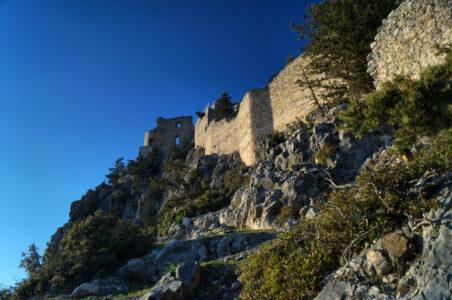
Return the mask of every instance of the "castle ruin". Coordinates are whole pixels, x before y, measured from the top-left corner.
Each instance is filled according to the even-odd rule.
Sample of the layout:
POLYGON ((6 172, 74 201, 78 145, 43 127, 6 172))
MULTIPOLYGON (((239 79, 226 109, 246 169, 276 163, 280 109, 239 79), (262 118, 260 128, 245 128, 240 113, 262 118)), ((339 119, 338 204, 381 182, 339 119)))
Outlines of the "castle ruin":
MULTIPOLYGON (((235 117, 229 120, 216 118, 214 110, 208 107, 203 117, 199 119, 193 128, 192 117, 182 117, 171 119, 157 119, 157 128, 146 133, 144 145, 139 152, 144 155, 157 147, 167 157, 172 147, 180 143, 184 145, 192 142, 193 136, 195 147, 203 148, 206 155, 239 153, 242 160, 246 165, 254 165, 258 159, 258 144, 270 134, 283 130, 291 123, 306 116, 317 109, 312 92, 316 95, 321 106, 327 101, 321 98, 322 90, 314 88, 313 91, 302 87, 298 83, 309 61, 309 57, 301 55, 281 70, 268 86, 247 92, 240 103, 235 117)), ((376 86, 399 75, 417 78, 420 72, 426 67, 443 62, 445 55, 436 52, 435 48, 451 46, 452 33, 452 6, 450 0, 406 0, 384 20, 374 41, 371 45, 372 52, 369 56, 368 73, 374 78, 376 86)), ((310 80, 318 79, 321 75, 311 75, 310 80)))
MULTIPOLYGON (((287 65, 272 81, 267 87, 252 90, 246 93, 239 105, 238 114, 231 120, 217 120, 211 116, 213 111, 209 108, 206 109, 205 114, 195 125, 195 146, 205 148, 205 154, 231 154, 238 151, 243 162, 247 165, 256 164, 258 157, 258 144, 274 132, 284 130, 288 124, 294 122, 298 117, 302 119, 317 108, 310 90, 306 88, 301 87, 297 81, 302 80, 302 74, 310 58, 302 55, 287 65)), ((314 89, 320 104, 326 103, 320 96, 323 92, 319 89, 314 89)))
POLYGON ((143 156, 149 155, 152 151, 157 150, 163 158, 167 158, 174 147, 184 148, 193 142, 194 133, 193 118, 192 116, 183 116, 167 119, 161 117, 157 118, 157 127, 146 132, 144 136, 144 142, 140 150, 139 154, 143 156))

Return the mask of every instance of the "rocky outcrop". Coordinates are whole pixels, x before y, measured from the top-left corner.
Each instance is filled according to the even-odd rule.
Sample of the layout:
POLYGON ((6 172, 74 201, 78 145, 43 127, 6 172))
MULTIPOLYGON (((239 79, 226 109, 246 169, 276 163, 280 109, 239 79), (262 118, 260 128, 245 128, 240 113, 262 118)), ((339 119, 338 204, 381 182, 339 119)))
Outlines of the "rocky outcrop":
POLYGON ((207 260, 225 259, 239 255, 242 260, 250 251, 263 243, 276 237, 273 232, 237 232, 219 236, 194 240, 180 241, 174 240, 160 248, 156 248, 144 257, 130 260, 116 272, 107 278, 94 280, 80 285, 73 291, 71 296, 75 298, 84 298, 90 296, 98 296, 109 295, 127 292, 132 287, 149 287, 154 285, 153 289, 142 299, 188 299, 199 281, 200 272, 199 267, 202 262, 207 260), (176 268, 172 272, 170 268, 176 268))
POLYGON ((432 209, 417 226, 406 227, 385 236, 363 251, 331 275, 326 285, 316 298, 320 300, 327 299, 366 299, 451 299, 452 293, 452 176, 446 175, 449 179, 436 187, 443 187, 437 198, 438 208, 432 209), (410 230, 423 226, 420 233, 410 230))
POLYGON ((185 262, 177 267, 174 272, 169 272, 163 276, 150 292, 141 297, 140 300, 172 300, 189 299, 195 289, 199 283, 200 277, 200 272, 199 263, 195 261, 185 262))
POLYGON ((354 179, 364 162, 381 148, 387 146, 391 143, 391 139, 385 134, 370 134, 358 140, 351 135, 343 132, 338 129, 339 120, 337 116, 339 112, 346 108, 346 104, 331 108, 323 117, 312 116, 313 127, 310 131, 301 123, 289 133, 285 141, 276 146, 271 145, 268 141, 261 145, 262 161, 255 166, 250 173, 250 183, 242 187, 235 193, 230 206, 220 211, 219 216, 219 223, 234 228, 265 229, 280 229, 295 224, 298 217, 314 216, 318 205, 322 200, 322 194, 327 193, 332 183, 345 183, 354 179), (289 213, 287 218, 281 215, 284 207, 287 215, 288 206, 294 213, 289 213))

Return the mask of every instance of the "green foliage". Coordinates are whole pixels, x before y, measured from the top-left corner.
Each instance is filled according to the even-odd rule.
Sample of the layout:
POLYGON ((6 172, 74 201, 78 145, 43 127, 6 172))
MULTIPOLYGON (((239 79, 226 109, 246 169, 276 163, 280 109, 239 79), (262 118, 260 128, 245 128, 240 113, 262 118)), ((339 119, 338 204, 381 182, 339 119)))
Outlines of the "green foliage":
POLYGON ((160 236, 166 235, 172 223, 180 223, 185 216, 191 218, 199 215, 218 210, 230 204, 232 194, 241 186, 247 183, 248 179, 245 173, 247 169, 243 166, 236 167, 226 172, 223 184, 219 186, 213 187, 203 175, 196 170, 193 170, 186 166, 185 162, 181 160, 169 160, 164 163, 161 184, 168 191, 173 191, 173 195, 162 205, 156 223, 157 234, 160 236))
POLYGON ((16 291, 24 296, 44 293, 50 287, 61 288, 67 285, 73 285, 84 281, 88 281, 95 277, 104 277, 131 258, 143 255, 151 248, 152 240, 143 234, 138 226, 119 219, 114 215, 98 212, 78 223, 73 224, 67 231, 60 243, 58 250, 49 245, 44 255, 43 263, 39 271, 29 280, 21 282, 16 291))
POLYGON ((205 115, 205 113, 204 112, 196 111, 195 113, 199 119, 202 119, 205 115))
POLYGON ((41 266, 41 260, 42 260, 41 256, 38 251, 38 247, 33 243, 33 244, 29 245, 27 253, 22 252, 21 255, 22 259, 19 266, 24 269, 27 273, 29 277, 33 277, 34 275, 38 273, 41 266))
POLYGON ((8 300, 13 299, 13 289, 9 287, 5 287, 0 284, 0 300, 8 300))
POLYGON ((328 162, 331 158, 336 152, 338 147, 337 144, 333 144, 325 143, 317 152, 315 155, 315 159, 316 163, 321 164, 327 164, 328 162))
POLYGON ((288 220, 291 218, 296 218, 298 214, 297 210, 295 209, 293 205, 289 204, 282 207, 279 214, 278 215, 277 220, 280 225, 282 225, 288 220))
POLYGON ((241 167, 232 169, 226 172, 224 176, 224 186, 231 191, 234 191, 243 186, 249 183, 249 177, 245 175, 246 169, 246 167, 242 166, 241 167))
POLYGON ((293 24, 292 28, 300 34, 300 38, 306 39, 308 43, 304 53, 316 58, 309 63, 308 73, 316 74, 321 73, 325 74, 325 78, 321 80, 310 78, 311 84, 326 88, 327 93, 323 97, 333 100, 340 100, 346 93, 353 98, 357 98, 363 93, 370 92, 373 88, 371 77, 367 73, 367 56, 371 51, 370 46, 382 21, 396 6, 396 0, 324 0, 312 5, 308 10, 307 15, 300 25, 293 24), (333 83, 327 81, 332 79, 340 79, 333 83))
POLYGON ((177 197, 168 199, 162 207, 157 222, 157 232, 159 236, 163 236, 167 234, 172 222, 180 223, 184 217, 193 217, 210 212, 218 210, 230 204, 230 198, 226 192, 217 188, 208 188, 204 187, 199 193, 190 195, 193 198, 177 197))
POLYGON ((115 161, 115 166, 109 169, 110 173, 106 175, 107 178, 110 184, 114 185, 117 184, 119 178, 125 173, 126 169, 126 167, 123 161, 123 158, 121 157, 115 161))
POLYGON ((322 205, 319 216, 312 219, 304 219, 294 231, 283 234, 274 241, 266 245, 243 261, 240 267, 241 272, 240 279, 244 285, 241 296, 242 299, 295 299, 315 298, 326 275, 341 265, 341 259, 347 259, 352 253, 360 251, 366 242, 370 242, 406 222, 406 214, 417 218, 421 217, 423 212, 428 211, 435 203, 421 195, 416 197, 410 196, 408 192, 412 181, 420 177, 428 170, 433 170, 439 173, 445 172, 451 168, 451 146, 452 138, 451 131, 440 133, 431 145, 421 149, 411 162, 380 166, 362 171, 357 179, 358 187, 336 190, 331 193, 327 202, 322 205))
POLYGON ((125 294, 121 294, 115 295, 113 296, 113 300, 125 300, 138 299, 145 295, 146 294, 151 291, 152 287, 150 288, 149 288, 138 290, 134 290, 125 294))
POLYGON ((410 147, 419 137, 432 135, 445 128, 449 128, 452 123, 452 52, 448 52, 446 63, 426 69, 421 75, 419 80, 412 80, 399 77, 382 85, 381 89, 369 95, 362 101, 357 100, 351 101, 349 109, 342 114, 343 128, 354 133, 359 137, 378 128, 382 125, 389 125, 396 128, 395 143, 398 150, 402 152, 407 151, 410 147))
POLYGON ((166 273, 175 273, 177 266, 174 264, 170 264, 167 269, 166 273))
POLYGON ((217 116, 223 119, 227 119, 231 117, 233 114, 233 105, 231 101, 231 97, 229 96, 228 92, 224 92, 215 102, 215 106, 214 107, 216 115, 217 116))
POLYGON ((160 163, 161 163, 156 150, 153 150, 149 155, 145 157, 140 155, 134 160, 129 160, 127 167, 127 174, 128 174, 135 178, 146 179, 157 176, 160 171, 160 163))

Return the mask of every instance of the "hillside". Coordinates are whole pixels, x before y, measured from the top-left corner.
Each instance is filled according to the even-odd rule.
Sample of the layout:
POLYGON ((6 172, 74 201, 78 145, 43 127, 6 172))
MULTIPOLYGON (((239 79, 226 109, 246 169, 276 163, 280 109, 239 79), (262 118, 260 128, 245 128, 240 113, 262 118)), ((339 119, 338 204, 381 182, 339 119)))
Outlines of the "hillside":
MULTIPOLYGON (((172 147, 164 154, 149 146, 161 133, 154 129, 137 158, 128 162, 118 159, 107 175, 106 180, 71 205, 68 222, 56 230, 41 257, 32 247, 22 263, 29 276, 13 289, 1 291, 0 299, 316 299, 450 299, 452 295, 452 127, 452 73, 451 30, 452 12, 452 3, 447 0, 407 0, 398 5, 399 1, 357 1, 362 7, 347 6, 354 1, 323 1, 310 14, 322 24, 322 13, 340 3, 345 24, 368 24, 369 37, 373 45, 365 40, 365 51, 356 51, 356 58, 367 58, 359 65, 334 65, 329 59, 321 66, 322 56, 316 49, 316 42, 327 43, 313 36, 306 54, 317 58, 308 61, 302 56, 289 63, 266 89, 268 95, 260 99, 262 91, 248 93, 243 101, 224 116, 217 115, 220 106, 210 107, 195 126, 194 139, 172 147), (323 72, 326 68, 348 68, 343 72, 327 72, 322 80, 295 82, 294 72, 323 72), (244 121, 249 121, 251 136, 245 137, 253 144, 242 151, 238 144, 243 137, 244 121), (273 126, 260 114, 248 113, 269 106, 275 116, 273 126), (218 130, 225 132, 214 143, 224 142, 228 145, 221 148, 209 143, 218 130), (288 117, 289 105, 281 106, 287 99, 300 101, 288 117), (410 39, 416 46, 405 43, 399 32, 415 33, 410 39), (361 21, 353 17, 353 11, 369 9, 361 21), (429 20, 429 26, 419 27, 416 21, 429 20), (375 9, 384 4, 389 13, 375 9), (290 97, 281 92, 289 85, 290 97), (438 48, 437 55, 429 54, 434 46, 438 48), (301 104, 311 101, 308 109, 301 104), (419 67, 415 59, 425 62, 419 67)), ((348 60, 344 53, 333 53, 348 60)), ((354 33, 342 31, 346 36, 354 33)))

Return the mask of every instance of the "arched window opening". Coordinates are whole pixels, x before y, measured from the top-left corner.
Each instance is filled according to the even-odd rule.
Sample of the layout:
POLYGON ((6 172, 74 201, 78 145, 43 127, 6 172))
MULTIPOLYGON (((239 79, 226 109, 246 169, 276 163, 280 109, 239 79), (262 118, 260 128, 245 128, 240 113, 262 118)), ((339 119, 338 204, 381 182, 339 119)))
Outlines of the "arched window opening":
POLYGON ((182 127, 182 123, 181 122, 177 122, 176 124, 176 128, 181 128, 182 127))
POLYGON ((175 142, 176 146, 179 146, 180 144, 180 137, 178 136, 175 137, 175 142))

